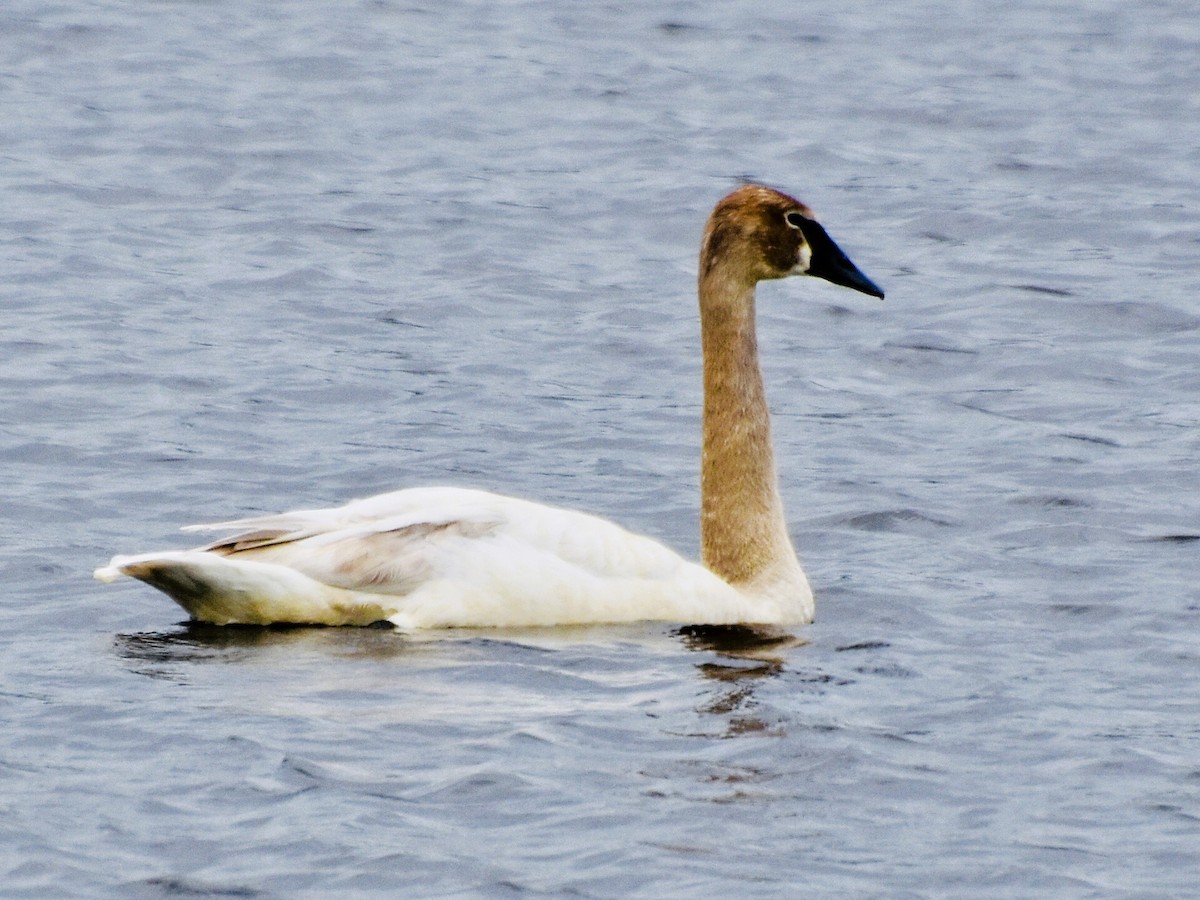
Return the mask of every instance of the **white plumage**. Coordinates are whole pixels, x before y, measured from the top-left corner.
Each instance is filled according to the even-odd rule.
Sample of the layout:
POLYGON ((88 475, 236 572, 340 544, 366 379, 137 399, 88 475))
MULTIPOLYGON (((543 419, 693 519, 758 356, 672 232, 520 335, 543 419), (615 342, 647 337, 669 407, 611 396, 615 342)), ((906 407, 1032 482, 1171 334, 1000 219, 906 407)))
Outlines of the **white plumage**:
POLYGON ((631 621, 649 618, 727 623, 757 620, 752 602, 705 568, 685 560, 655 540, 628 532, 602 518, 480 491, 429 487, 399 491, 358 501, 339 508, 301 511, 187 528, 191 531, 230 530, 232 535, 202 549, 118 557, 95 574, 106 581, 123 574, 142 579, 171 595, 195 618, 219 624, 290 622, 363 625, 385 618, 404 628, 553 625, 631 621))

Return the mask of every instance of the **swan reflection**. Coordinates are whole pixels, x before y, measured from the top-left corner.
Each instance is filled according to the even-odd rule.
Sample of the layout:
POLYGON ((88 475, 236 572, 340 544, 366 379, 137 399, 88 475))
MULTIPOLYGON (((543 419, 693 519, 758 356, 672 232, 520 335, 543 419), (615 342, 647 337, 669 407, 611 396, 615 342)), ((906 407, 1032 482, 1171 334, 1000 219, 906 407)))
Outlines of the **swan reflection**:
POLYGON ((349 629, 288 626, 219 626, 193 621, 179 624, 174 630, 116 634, 113 641, 115 651, 134 673, 169 680, 182 680, 183 666, 207 663, 241 663, 269 651, 285 648, 291 654, 301 653, 346 659, 388 659, 402 656, 411 651, 411 645, 399 639, 392 626, 349 629))
MULTIPOLYGON (((809 642, 792 634, 741 626, 690 626, 672 632, 648 631, 639 626, 592 626, 569 629, 500 629, 408 634, 392 628, 325 628, 278 626, 218 626, 188 621, 169 630, 118 634, 113 637, 113 649, 129 671, 151 678, 185 684, 197 678, 196 666, 267 663, 270 669, 329 674, 338 662, 378 662, 420 666, 424 692, 442 695, 447 706, 455 706, 455 694, 471 693, 459 682, 439 684, 438 669, 508 664, 531 673, 529 652, 537 652, 538 678, 519 679, 542 706, 547 702, 544 670, 570 670, 572 676, 588 678, 587 669, 599 667, 591 676, 600 687, 611 683, 614 654, 635 664, 637 659, 661 660, 664 654, 691 666, 705 688, 693 710, 707 720, 716 715, 721 721, 720 737, 778 731, 778 721, 764 717, 754 696, 761 685, 787 671, 795 650, 809 642)), ((380 685, 394 682, 397 691, 412 691, 411 676, 373 668, 364 689, 388 691, 380 685)), ((629 674, 622 662, 620 682, 629 674)))
POLYGON ((713 652, 721 661, 706 660, 695 665, 702 679, 718 683, 719 687, 697 710, 699 714, 720 716, 727 722, 723 737, 730 737, 749 734, 777 733, 779 726, 754 713, 756 706, 753 693, 761 683, 778 676, 784 671, 788 652, 808 643, 807 639, 775 629, 736 625, 732 626, 689 626, 680 630, 684 645, 692 650, 713 652))

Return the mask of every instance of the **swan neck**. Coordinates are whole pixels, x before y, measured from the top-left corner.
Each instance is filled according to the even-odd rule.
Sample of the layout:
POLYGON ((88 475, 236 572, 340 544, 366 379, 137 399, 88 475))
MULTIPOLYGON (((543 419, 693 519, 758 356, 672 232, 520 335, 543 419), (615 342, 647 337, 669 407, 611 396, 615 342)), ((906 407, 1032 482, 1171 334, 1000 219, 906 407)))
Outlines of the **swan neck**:
POLYGON ((769 413, 758 357, 755 323, 755 284, 701 265, 700 297, 704 378, 703 439, 701 483, 701 537, 703 558, 707 567, 735 586, 759 583, 798 566, 788 534, 778 487, 770 430, 769 413))

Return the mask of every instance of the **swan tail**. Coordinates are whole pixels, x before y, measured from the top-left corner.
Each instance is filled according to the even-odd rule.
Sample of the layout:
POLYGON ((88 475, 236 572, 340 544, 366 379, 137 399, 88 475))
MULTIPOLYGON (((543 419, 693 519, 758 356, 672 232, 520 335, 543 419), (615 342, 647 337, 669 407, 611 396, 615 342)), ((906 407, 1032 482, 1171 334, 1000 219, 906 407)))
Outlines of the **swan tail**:
POLYGON ((123 576, 132 577, 156 588, 171 597, 196 620, 217 624, 246 624, 367 625, 386 619, 397 611, 379 604, 380 598, 323 584, 297 571, 275 564, 226 557, 201 551, 176 551, 114 557, 109 564, 95 570, 94 575, 99 581, 112 582, 123 576))

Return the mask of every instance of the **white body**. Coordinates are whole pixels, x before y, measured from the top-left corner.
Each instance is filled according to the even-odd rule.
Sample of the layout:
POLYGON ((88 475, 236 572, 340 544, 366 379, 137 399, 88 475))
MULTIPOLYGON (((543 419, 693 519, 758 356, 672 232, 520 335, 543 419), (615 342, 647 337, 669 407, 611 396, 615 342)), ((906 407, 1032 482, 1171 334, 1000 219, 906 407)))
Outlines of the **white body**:
POLYGON ((362 625, 385 619, 406 629, 481 626, 542 626, 647 620, 715 624, 749 623, 784 624, 808 621, 813 607, 810 590, 742 593, 701 565, 685 560, 656 540, 629 532, 600 517, 475 490, 433 487, 403 490, 356 501, 339 508, 302 511, 189 528, 193 530, 233 530, 233 536, 204 549, 117 556, 95 576, 109 581, 123 574, 140 578, 168 593, 195 618, 219 624, 291 622, 362 625))

